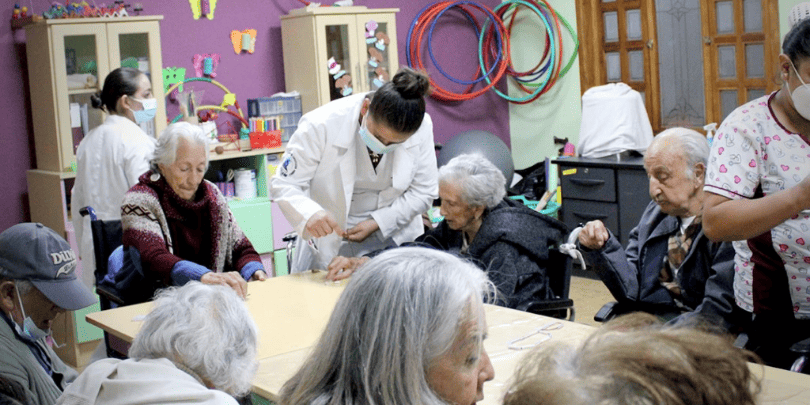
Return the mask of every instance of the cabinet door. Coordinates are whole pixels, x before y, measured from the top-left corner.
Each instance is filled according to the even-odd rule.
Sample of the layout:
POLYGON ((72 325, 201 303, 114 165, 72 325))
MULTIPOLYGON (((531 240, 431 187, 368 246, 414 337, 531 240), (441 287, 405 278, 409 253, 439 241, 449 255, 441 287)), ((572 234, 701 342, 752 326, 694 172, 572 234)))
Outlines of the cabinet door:
POLYGON ((157 101, 157 110, 154 120, 150 123, 143 126, 145 131, 155 137, 166 127, 166 113, 163 86, 162 64, 159 29, 159 24, 155 21, 148 22, 115 22, 107 24, 107 31, 109 55, 109 62, 111 69, 123 66, 139 69, 149 77, 152 84, 152 92, 157 101))
POLYGON ((100 110, 92 109, 90 96, 99 91, 109 70, 106 42, 107 38, 104 24, 72 24, 66 25, 54 26, 52 32, 54 70, 59 147, 61 171, 68 171, 75 160, 75 151, 86 132, 102 123, 103 115, 100 110))
POLYGON ((398 51, 396 38, 397 36, 395 18, 394 13, 382 13, 378 14, 357 14, 358 40, 362 57, 360 71, 363 77, 358 77, 357 82, 362 81, 362 87, 364 91, 377 89, 395 75, 398 69, 398 51), (388 45, 381 42, 384 36, 388 38, 388 45))
POLYGON ((363 33, 357 27, 354 15, 328 15, 317 17, 316 37, 318 53, 316 68, 319 85, 319 105, 323 105, 331 101, 357 92, 368 91, 361 80, 357 80, 360 76, 360 52, 356 38, 363 33), (330 58, 334 58, 335 64, 340 65, 339 69, 334 65, 331 73, 329 62, 330 58))

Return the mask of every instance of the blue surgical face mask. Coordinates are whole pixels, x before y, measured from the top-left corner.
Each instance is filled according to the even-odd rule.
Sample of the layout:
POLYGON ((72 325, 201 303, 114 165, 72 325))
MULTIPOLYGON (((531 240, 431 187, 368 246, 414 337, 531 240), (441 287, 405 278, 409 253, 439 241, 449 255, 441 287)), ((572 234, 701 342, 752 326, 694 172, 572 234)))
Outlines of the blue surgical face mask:
POLYGON ((359 131, 361 138, 369 149, 378 154, 384 154, 393 152, 400 144, 398 143, 393 143, 389 145, 384 144, 375 136, 368 131, 367 126, 367 120, 368 114, 365 115, 361 127, 359 131))
POLYGON ((134 120, 137 124, 141 124, 145 122, 148 122, 153 120, 156 114, 157 105, 157 101, 155 98, 143 99, 137 99, 132 96, 132 100, 140 102, 143 108, 142 110, 134 110, 130 109, 133 113, 134 120))
POLYGON ((22 329, 16 322, 14 322, 15 328, 21 337, 33 343, 51 334, 51 331, 44 331, 38 327, 30 317, 26 316, 19 291, 15 283, 15 289, 17 294, 20 307, 24 320, 22 329))

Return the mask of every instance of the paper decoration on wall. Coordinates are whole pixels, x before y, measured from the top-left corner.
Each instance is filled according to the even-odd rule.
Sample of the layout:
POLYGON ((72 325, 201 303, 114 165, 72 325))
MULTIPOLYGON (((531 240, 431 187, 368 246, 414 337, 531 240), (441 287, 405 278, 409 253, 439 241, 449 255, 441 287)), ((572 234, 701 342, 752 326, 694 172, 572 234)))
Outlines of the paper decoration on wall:
POLYGON ((235 30, 231 31, 230 37, 233 44, 234 50, 236 54, 240 54, 242 51, 246 51, 251 54, 255 53, 254 52, 257 33, 256 29, 247 29, 240 32, 235 30))
POLYGON ((213 78, 216 77, 216 69, 220 61, 220 55, 216 54, 196 54, 192 60, 196 76, 200 77, 204 76, 213 78))
POLYGON ((174 67, 168 67, 163 69, 163 76, 164 92, 168 91, 169 87, 175 84, 179 83, 178 90, 183 92, 183 83, 185 80, 186 68, 174 67))
POLYGON ((329 74, 332 75, 335 81, 335 88, 340 89, 342 96, 347 96, 353 93, 353 90, 351 86, 352 82, 351 75, 347 74, 345 70, 342 69, 341 65, 337 63, 334 57, 330 57, 327 62, 327 66, 329 74))
POLYGON ((214 11, 216 7, 217 0, 189 0, 194 20, 198 19, 202 16, 204 16, 210 20, 213 20, 214 16, 214 11))
POLYGON ((373 88, 376 90, 383 86, 385 82, 389 81, 389 74, 386 68, 382 67, 376 67, 375 72, 376 76, 372 81, 373 88))
POLYGON ((236 103, 236 95, 233 93, 226 93, 223 98, 223 103, 222 101, 221 107, 224 108, 227 106, 234 106, 236 103))

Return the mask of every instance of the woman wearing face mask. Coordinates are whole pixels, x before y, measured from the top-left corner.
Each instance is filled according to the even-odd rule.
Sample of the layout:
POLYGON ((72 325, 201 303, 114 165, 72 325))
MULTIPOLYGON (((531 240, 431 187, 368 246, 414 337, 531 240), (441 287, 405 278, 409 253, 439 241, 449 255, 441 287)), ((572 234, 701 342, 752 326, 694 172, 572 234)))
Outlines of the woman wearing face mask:
POLYGON ((138 182, 138 177, 149 169, 149 160, 155 148, 155 140, 144 132, 139 125, 154 119, 157 103, 152 94, 151 84, 147 76, 134 68, 119 68, 112 71, 106 78, 101 92, 91 96, 92 106, 108 113, 105 122, 88 133, 81 142, 76 153, 77 165, 76 179, 72 192, 71 214, 84 266, 83 278, 86 285, 94 285, 93 270, 95 266, 89 218, 80 216, 79 210, 88 205, 94 208, 99 219, 106 220, 120 219, 120 208, 122 199, 127 190, 138 182))
POLYGON ((795 357, 788 352, 791 345, 810 336, 810 214, 810 87, 810 18, 796 24, 785 37, 779 57, 779 70, 783 85, 778 91, 743 105, 730 114, 718 129, 710 156, 705 185, 706 195, 703 222, 704 232, 709 238, 719 241, 734 241, 735 255, 734 293, 737 305, 751 313, 753 317, 749 332, 749 345, 767 364, 787 368, 795 357))
POLYGON ((438 194, 436 161, 431 120, 425 109, 424 97, 429 89, 428 78, 421 73, 405 68, 376 92, 341 98, 304 115, 289 142, 281 166, 271 181, 271 195, 304 242, 299 243, 293 263, 292 270, 325 269, 335 255, 354 257, 375 250, 413 240, 424 231, 420 214, 426 211, 438 194))

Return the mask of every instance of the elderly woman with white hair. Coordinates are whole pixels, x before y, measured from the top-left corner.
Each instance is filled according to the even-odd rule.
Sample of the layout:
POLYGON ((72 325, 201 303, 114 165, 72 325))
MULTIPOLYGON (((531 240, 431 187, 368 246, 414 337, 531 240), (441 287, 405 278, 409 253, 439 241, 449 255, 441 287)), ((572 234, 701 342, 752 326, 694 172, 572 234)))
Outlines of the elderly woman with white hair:
MULTIPOLYGON (((565 265, 564 259, 551 252, 562 241, 568 230, 564 224, 552 218, 527 208, 521 203, 505 198, 506 182, 502 172, 487 159, 479 155, 464 154, 454 158, 439 169, 439 195, 441 199, 441 213, 445 218, 437 226, 417 238, 415 242, 403 244, 426 246, 463 255, 471 259, 484 270, 499 292, 497 303, 503 306, 525 310, 530 303, 554 298, 554 293, 549 286, 547 272, 555 270, 565 265)), ((329 277, 336 279, 348 277, 354 269, 368 259, 337 257, 329 266, 329 277)))
POLYGON ((128 360, 104 359, 91 364, 65 391, 57 403, 66 405, 113 404, 117 405, 186 403, 203 404, 238 404, 234 398, 248 394, 257 368, 257 328, 244 302, 231 289, 221 286, 211 286, 192 281, 182 287, 169 288, 161 291, 155 301, 154 308, 146 317, 131 346, 128 360))
POLYGON ((420 248, 402 248, 384 252, 362 266, 342 294, 318 343, 299 371, 283 386, 278 403, 282 405, 370 404, 387 405, 416 404, 452 404, 471 405, 483 399, 483 384, 494 377, 494 371, 482 343, 487 333, 483 304, 494 292, 492 285, 480 269, 468 262, 444 252, 420 248))
POLYGON ((157 287, 180 285, 195 279, 203 283, 228 285, 244 298, 247 290, 246 280, 264 280, 266 276, 258 254, 237 224, 223 196, 214 184, 203 179, 208 166, 209 150, 207 140, 199 126, 179 122, 166 128, 158 139, 158 144, 151 162, 151 170, 141 176, 138 183, 126 193, 121 207, 123 232, 124 268, 113 277, 109 274, 105 281, 114 283, 115 288, 124 293, 126 301, 143 301, 149 299, 157 287), (142 275, 143 279, 136 283, 131 281, 139 278, 133 275, 142 275))

